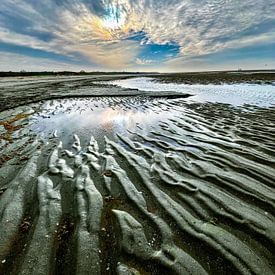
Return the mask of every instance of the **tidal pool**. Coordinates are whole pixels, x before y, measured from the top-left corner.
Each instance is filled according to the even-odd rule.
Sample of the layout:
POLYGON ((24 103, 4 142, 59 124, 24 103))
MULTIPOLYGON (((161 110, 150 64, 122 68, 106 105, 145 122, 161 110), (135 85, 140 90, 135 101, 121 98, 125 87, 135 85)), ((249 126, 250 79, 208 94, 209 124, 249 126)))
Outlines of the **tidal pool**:
POLYGON ((187 100, 190 102, 205 102, 220 103, 231 104, 235 106, 250 105, 265 107, 275 106, 275 85, 242 84, 228 84, 218 85, 210 84, 206 85, 194 84, 191 85, 187 84, 160 83, 152 78, 144 77, 142 78, 135 78, 105 82, 107 83, 130 89, 138 89, 142 91, 151 91, 156 92, 171 91, 177 93, 184 93, 194 95, 187 100))
POLYGON ((57 136, 63 137, 67 140, 71 139, 75 133, 82 139, 87 142, 92 134, 101 143, 104 136, 117 139, 117 133, 126 136, 131 136, 131 132, 138 131, 141 133, 148 133, 156 125, 160 122, 164 122, 178 115, 183 113, 178 110, 172 110, 168 107, 161 104, 165 101, 160 99, 154 100, 140 97, 126 98, 121 98, 112 97, 108 98, 101 98, 67 99, 47 101, 42 105, 32 118, 32 124, 31 129, 42 136, 47 137, 53 136, 54 133, 57 136))

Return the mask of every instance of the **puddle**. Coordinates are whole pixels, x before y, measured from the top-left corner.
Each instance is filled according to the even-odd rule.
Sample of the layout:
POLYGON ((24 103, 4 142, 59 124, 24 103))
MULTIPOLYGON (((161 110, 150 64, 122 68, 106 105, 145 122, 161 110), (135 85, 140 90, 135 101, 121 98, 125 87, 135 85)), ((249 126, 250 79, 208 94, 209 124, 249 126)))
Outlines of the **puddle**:
POLYGON ((228 84, 218 85, 210 84, 206 85, 196 84, 191 85, 185 84, 161 83, 155 82, 153 78, 148 78, 145 77, 141 78, 134 78, 107 82, 111 84, 130 89, 138 89, 141 91, 163 92, 168 91, 178 93, 185 93, 195 95, 185 100, 189 102, 206 102, 230 104, 236 106, 241 106, 246 104, 250 105, 254 105, 262 107, 270 107, 275 105, 275 86, 271 85, 243 84, 228 84))
POLYGON ((56 135, 71 140, 73 135, 76 134, 84 141, 88 143, 90 136, 93 136, 98 140, 103 142, 103 137, 114 138, 119 134, 131 136, 131 132, 137 130, 142 133, 150 131, 151 127, 156 125, 160 120, 162 122, 180 113, 174 109, 172 113, 168 108, 165 110, 159 106, 161 100, 156 101, 152 100, 148 101, 143 99, 129 98, 104 98, 102 99, 70 99, 47 101, 41 107, 41 111, 32 117, 32 130, 42 136, 46 137, 56 135))

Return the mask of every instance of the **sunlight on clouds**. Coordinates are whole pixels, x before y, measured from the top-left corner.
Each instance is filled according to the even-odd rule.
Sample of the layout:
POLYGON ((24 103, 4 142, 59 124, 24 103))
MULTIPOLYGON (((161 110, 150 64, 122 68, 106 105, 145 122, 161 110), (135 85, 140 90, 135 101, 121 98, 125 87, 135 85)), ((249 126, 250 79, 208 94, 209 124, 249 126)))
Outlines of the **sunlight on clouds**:
POLYGON ((121 29, 124 24, 126 20, 126 16, 120 8, 119 6, 115 5, 109 5, 111 6, 107 8, 107 15, 105 16, 104 17, 102 21, 103 21, 103 26, 106 28, 114 30, 119 29, 121 29))
POLYGON ((13 44, 65 55, 77 58, 81 55, 104 68, 117 69, 129 69, 136 65, 145 67, 156 66, 150 60, 156 61, 160 64, 167 62, 167 58, 180 64, 186 60, 209 54, 217 53, 232 48, 236 49, 252 44, 262 44, 274 41, 275 23, 275 4, 273 0, 258 1, 256 6, 254 0, 239 1, 231 0, 210 1, 190 0, 98 0, 88 1, 84 0, 64 1, 51 0, 40 2, 21 0, 1 0, 0 5, 0 42, 13 44), (176 45, 177 49, 172 55, 164 46, 162 50, 167 52, 158 54, 149 52, 153 48, 148 45, 176 45), (261 33, 257 33, 262 24, 271 25, 261 33), (132 39, 133 35, 143 33, 145 38, 139 39, 132 39), (42 39, 44 34, 48 34, 49 40, 42 39), (16 29, 10 20, 17 21, 16 29), (24 23, 20 29, 20 21, 24 23))
POLYGON ((95 44, 77 45, 78 49, 86 56, 92 60, 96 63, 101 65, 104 67, 109 67, 109 68, 122 70, 122 69, 131 67, 131 66, 135 59, 139 51, 139 45, 132 41, 122 41, 124 42, 116 41, 118 42, 101 43, 95 44))

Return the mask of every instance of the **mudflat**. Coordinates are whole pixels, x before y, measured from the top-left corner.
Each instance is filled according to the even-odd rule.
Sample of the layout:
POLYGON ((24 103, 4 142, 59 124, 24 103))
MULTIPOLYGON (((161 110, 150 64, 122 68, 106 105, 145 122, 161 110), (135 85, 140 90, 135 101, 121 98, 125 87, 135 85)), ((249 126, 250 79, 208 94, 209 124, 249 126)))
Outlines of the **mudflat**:
POLYGON ((274 75, 266 73, 264 78, 255 74, 251 86, 233 87, 243 81, 221 81, 232 85, 232 94, 242 97, 242 104, 230 104, 223 100, 231 89, 218 86, 220 79, 212 82, 208 79, 207 84, 215 84, 214 88, 209 86, 197 75, 186 83, 187 75, 178 80, 166 75, 142 75, 153 78, 152 82, 161 82, 179 84, 206 85, 190 88, 183 86, 177 91, 159 88, 155 90, 126 87, 133 75, 24 78, 3 78, 0 82, 1 92, 0 107, 0 274, 160 274, 164 272, 168 274, 274 274, 275 224, 274 210, 275 200, 275 128, 274 75), (248 98, 249 105, 243 102, 243 95, 248 98))

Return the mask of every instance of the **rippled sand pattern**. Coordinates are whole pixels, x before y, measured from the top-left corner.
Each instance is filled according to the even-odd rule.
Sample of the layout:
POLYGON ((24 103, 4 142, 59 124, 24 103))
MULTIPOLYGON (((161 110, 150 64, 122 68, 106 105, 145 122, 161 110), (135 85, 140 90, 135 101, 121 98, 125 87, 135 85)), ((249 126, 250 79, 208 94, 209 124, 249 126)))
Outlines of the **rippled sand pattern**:
MULTIPOLYGON (((275 194, 274 190, 275 168, 275 109, 250 107, 236 108, 221 104, 187 104, 182 100, 148 101, 144 113, 156 106, 164 112, 171 112, 173 116, 153 123, 145 132, 141 122, 135 129, 129 129, 128 134, 118 133, 112 138, 103 135, 91 138, 87 145, 76 133, 68 146, 63 144, 64 136, 56 134, 46 140, 34 135, 26 135, 27 127, 18 128, 16 143, 2 143, 2 155, 9 156, 16 153, 29 158, 19 165, 13 158, 2 160, 0 207, 0 246, 1 274, 164 274, 270 274, 274 274, 275 222, 274 216, 275 194)), ((128 103, 129 108, 136 108, 128 103)))

